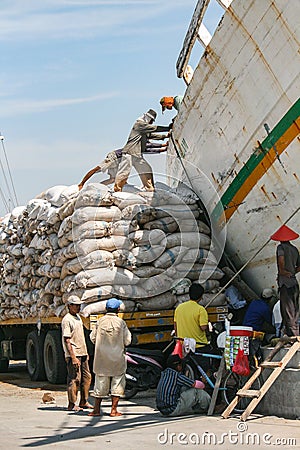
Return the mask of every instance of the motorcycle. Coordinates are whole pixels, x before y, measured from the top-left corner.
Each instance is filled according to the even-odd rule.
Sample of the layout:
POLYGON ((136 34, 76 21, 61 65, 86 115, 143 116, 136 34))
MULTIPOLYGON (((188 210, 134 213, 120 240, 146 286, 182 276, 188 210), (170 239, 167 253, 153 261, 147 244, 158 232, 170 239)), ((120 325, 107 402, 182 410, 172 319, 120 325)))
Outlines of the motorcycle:
POLYGON ((129 399, 135 396, 140 391, 147 391, 145 390, 156 388, 160 379, 161 372, 165 369, 165 365, 167 356, 164 351, 144 349, 129 347, 126 351, 127 370, 126 371, 126 379, 125 398, 129 399))

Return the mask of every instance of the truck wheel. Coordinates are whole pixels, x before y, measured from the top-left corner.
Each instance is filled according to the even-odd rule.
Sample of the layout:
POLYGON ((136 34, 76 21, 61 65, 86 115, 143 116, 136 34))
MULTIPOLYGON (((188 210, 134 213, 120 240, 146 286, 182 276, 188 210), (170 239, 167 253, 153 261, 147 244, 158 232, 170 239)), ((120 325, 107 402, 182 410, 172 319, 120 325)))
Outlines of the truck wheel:
POLYGON ((66 383, 67 373, 63 350, 62 345, 60 332, 57 330, 52 330, 47 333, 44 344, 44 360, 46 376, 48 381, 53 384, 62 384, 66 383))
POLYGON ((45 371, 43 357, 43 347, 45 336, 42 332, 39 337, 37 331, 33 331, 28 334, 26 344, 26 354, 27 370, 29 374, 31 380, 36 381, 42 381, 46 379, 45 375, 45 371))
POLYGON ((0 360, 0 373, 3 373, 8 372, 9 362, 9 360, 5 358, 1 359, 0 360))

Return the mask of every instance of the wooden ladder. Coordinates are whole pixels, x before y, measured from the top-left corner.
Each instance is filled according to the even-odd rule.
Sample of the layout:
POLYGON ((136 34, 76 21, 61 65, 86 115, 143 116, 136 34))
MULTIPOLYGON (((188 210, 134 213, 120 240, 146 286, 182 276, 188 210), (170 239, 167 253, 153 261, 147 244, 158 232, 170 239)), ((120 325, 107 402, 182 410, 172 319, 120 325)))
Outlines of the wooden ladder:
POLYGON ((227 419, 237 405, 239 401, 242 397, 253 398, 239 419, 246 421, 249 416, 253 411, 275 381, 298 350, 300 350, 300 339, 299 335, 294 337, 285 337, 280 339, 274 348, 269 354, 265 360, 261 363, 257 369, 241 389, 237 392, 236 396, 222 414, 223 418, 227 419), (264 368, 274 369, 259 390, 250 389, 255 380, 259 377, 264 368), (275 362, 272 361, 273 358, 283 346, 288 343, 291 343, 291 346, 281 361, 275 362))

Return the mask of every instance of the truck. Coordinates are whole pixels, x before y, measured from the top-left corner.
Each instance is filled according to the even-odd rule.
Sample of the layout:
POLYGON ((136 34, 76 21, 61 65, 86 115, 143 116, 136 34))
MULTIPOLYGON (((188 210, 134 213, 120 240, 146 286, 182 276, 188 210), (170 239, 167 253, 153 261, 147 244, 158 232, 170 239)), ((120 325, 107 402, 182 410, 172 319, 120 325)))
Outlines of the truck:
MULTIPOLYGON (((62 346, 61 329, 62 317, 54 317, 42 318, 33 317, 25 319, 16 318, 0 321, 0 373, 8 370, 10 360, 26 360, 27 370, 31 380, 36 381, 48 380, 51 384, 61 384, 66 382, 66 368, 62 346)), ((132 334, 132 346, 150 346, 154 347, 171 340, 171 333, 173 326, 174 309, 170 310, 139 311, 118 313, 125 321, 132 334)), ((207 307, 209 322, 214 323, 225 321, 228 311, 227 306, 207 307)), ((88 337, 89 333, 103 314, 92 315, 87 318, 82 318, 85 330, 89 354, 93 355, 93 347, 88 337)))

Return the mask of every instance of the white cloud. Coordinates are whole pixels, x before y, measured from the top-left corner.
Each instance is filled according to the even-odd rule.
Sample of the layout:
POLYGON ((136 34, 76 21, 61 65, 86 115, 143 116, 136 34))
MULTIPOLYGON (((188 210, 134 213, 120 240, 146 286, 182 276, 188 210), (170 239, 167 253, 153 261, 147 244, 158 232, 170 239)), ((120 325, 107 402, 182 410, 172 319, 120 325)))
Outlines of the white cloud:
MULTIPOLYGON (((177 9, 188 5, 189 1, 177 0, 173 2, 163 2, 156 0, 107 1, 103 0, 43 0, 42 2, 34 0, 26 0, 26 2, 19 0, 3 1, 0 5, 0 40, 8 40, 47 38, 57 39, 66 38, 80 38, 113 33, 115 35, 135 32, 135 26, 139 27, 142 21, 148 30, 155 25, 154 17, 167 16, 168 11, 177 9)), ((194 4, 194 0, 190 0, 190 4, 194 4)), ((166 20, 166 27, 170 25, 166 20)))
POLYGON ((115 97, 118 95, 116 92, 112 92, 108 93, 100 94, 94 96, 66 99, 62 98, 58 99, 40 100, 30 100, 22 99, 2 101, 1 104, 0 117, 5 117, 14 116, 20 114, 27 114, 46 111, 66 106, 87 103, 99 101, 104 100, 115 97))

